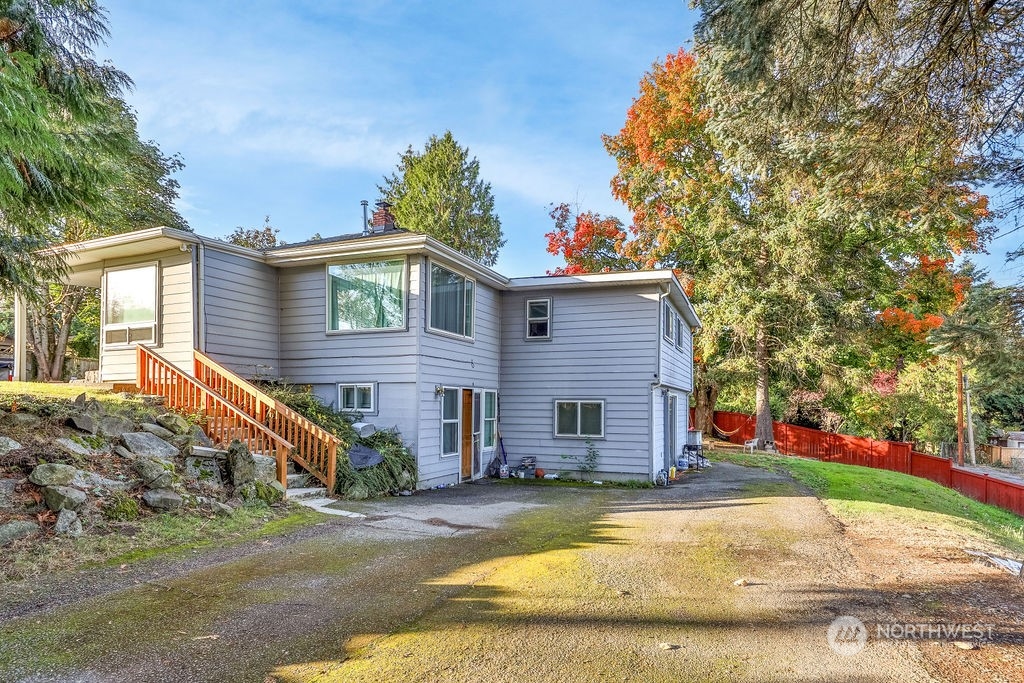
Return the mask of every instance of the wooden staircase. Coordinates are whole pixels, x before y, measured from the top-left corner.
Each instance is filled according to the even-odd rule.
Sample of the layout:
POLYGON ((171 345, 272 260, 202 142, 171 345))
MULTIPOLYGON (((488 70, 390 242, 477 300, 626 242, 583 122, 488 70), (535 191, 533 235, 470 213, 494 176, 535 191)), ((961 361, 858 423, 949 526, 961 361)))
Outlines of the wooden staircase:
POLYGON ((236 438, 244 442, 251 451, 270 453, 277 459, 277 479, 287 488, 287 473, 289 459, 305 469, 332 493, 335 484, 337 455, 340 439, 198 351, 194 351, 194 377, 187 374, 152 350, 142 344, 138 345, 137 385, 142 392, 165 397, 168 408, 187 413, 201 413, 205 418, 203 428, 216 443, 225 444, 236 438))

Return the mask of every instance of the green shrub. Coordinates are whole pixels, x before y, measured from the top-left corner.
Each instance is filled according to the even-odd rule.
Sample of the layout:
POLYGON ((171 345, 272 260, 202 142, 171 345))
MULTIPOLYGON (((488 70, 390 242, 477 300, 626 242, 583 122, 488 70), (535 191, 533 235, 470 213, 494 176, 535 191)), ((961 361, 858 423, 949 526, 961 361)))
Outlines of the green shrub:
POLYGON ((106 498, 103 504, 102 511, 105 517, 113 521, 132 521, 138 518, 140 513, 140 506, 138 500, 123 491, 114 491, 111 495, 106 498))
POLYGON ((355 499, 380 496, 399 491, 413 489, 417 480, 416 464, 415 459, 401 439, 397 431, 391 430, 380 431, 367 438, 359 438, 352 427, 353 415, 341 413, 324 404, 314 393, 286 385, 271 385, 263 388, 273 397, 340 438, 342 442, 339 447, 336 482, 336 491, 343 496, 355 499), (381 452, 384 462, 374 466, 358 470, 352 467, 348 457, 349 445, 358 443, 381 452))

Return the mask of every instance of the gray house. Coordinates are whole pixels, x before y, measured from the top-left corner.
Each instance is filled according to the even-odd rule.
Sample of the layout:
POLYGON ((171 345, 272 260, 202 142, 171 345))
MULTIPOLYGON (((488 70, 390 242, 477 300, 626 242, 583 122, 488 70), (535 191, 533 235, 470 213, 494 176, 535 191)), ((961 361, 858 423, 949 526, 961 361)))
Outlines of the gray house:
POLYGON ((429 237, 396 229, 337 237, 257 251, 163 227, 67 245, 71 283, 101 288, 103 306, 99 369, 101 381, 135 385, 139 371, 136 349, 139 343, 191 375, 197 350, 243 378, 279 380, 307 386, 335 409, 357 413, 380 428, 397 428, 418 458, 420 488, 481 477, 502 441, 511 465, 524 456, 536 456, 538 466, 552 472, 573 468, 562 456, 583 456, 588 440, 599 449, 598 477, 648 480, 680 454, 687 430, 688 396, 692 388, 692 336, 700 321, 670 270, 508 279, 429 237))

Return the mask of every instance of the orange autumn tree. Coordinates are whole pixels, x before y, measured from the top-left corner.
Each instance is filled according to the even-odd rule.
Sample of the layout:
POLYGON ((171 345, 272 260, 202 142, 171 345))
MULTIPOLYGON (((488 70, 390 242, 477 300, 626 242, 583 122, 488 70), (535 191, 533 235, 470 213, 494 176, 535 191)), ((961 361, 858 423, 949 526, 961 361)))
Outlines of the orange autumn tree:
POLYGON ((554 252, 570 247, 569 267, 609 262, 610 250, 636 267, 671 267, 693 283, 693 301, 705 326, 694 348, 703 366, 698 374, 697 401, 709 398, 711 413, 719 385, 725 383, 752 397, 757 418, 756 438, 772 442, 771 386, 815 386, 858 355, 874 317, 878 296, 899 286, 898 270, 916 253, 945 258, 954 246, 952 236, 976 234, 985 217, 974 212, 980 200, 963 181, 966 172, 938 141, 927 157, 906 158, 899 148, 876 145, 872 167, 853 174, 830 157, 826 150, 858 144, 856 128, 840 125, 817 131, 814 140, 788 138, 784 130, 769 131, 755 161, 738 149, 718 121, 730 113, 711 110, 700 66, 684 49, 653 65, 643 79, 620 132, 603 140, 618 166, 611 192, 633 212, 627 240, 594 233, 593 238, 549 241, 554 252))

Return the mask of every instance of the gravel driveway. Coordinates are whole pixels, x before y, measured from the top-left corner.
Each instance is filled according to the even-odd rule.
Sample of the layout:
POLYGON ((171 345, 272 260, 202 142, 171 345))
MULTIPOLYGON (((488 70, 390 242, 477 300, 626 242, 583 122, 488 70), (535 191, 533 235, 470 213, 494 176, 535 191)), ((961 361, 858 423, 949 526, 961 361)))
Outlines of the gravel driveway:
POLYGON ((52 577, 28 593, 0 589, 0 681, 464 681, 901 680, 930 680, 912 643, 871 640, 862 653, 847 658, 831 651, 825 632, 835 617, 846 614, 870 616, 888 609, 886 596, 858 582, 843 531, 817 499, 798 489, 788 478, 762 470, 720 464, 667 489, 633 491, 479 484, 345 506, 365 518, 339 518, 289 537, 116 571, 52 577))

